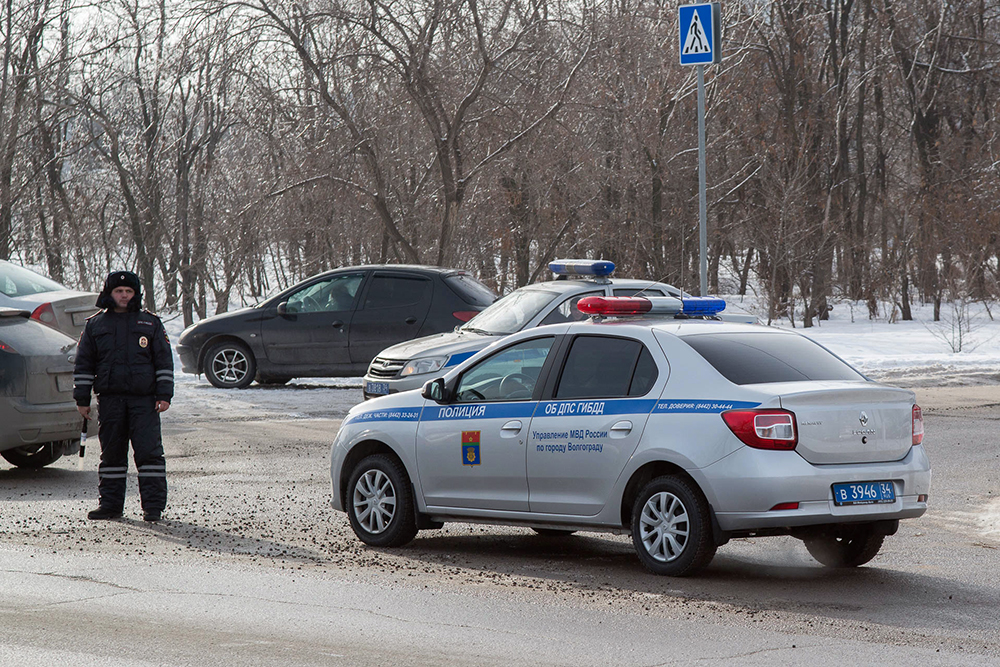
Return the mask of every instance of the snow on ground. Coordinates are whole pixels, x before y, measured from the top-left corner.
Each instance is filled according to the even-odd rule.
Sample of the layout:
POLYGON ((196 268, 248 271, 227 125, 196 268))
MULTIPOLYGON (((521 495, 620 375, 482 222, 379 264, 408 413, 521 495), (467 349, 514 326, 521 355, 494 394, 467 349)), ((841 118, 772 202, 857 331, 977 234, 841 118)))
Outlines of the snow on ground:
MULTIPOLYGON (((915 306, 913 321, 869 320, 863 304, 844 302, 835 304, 829 319, 809 329, 794 329, 822 344, 873 380, 906 387, 1000 384, 1000 308, 995 308, 996 321, 982 304, 969 305, 965 311, 950 304, 942 305, 942 321, 933 323, 931 306, 915 306), (956 351, 959 332, 962 336, 961 351, 956 351)), ((353 404, 361 401, 361 378, 299 378, 282 387, 262 387, 255 384, 244 390, 223 390, 212 387, 204 377, 182 373, 175 353, 176 394, 172 411, 164 415, 167 422, 186 416, 224 421, 284 416, 290 419, 313 418, 342 418, 353 404)), ((167 312, 163 318, 172 341, 176 341, 182 330, 182 317, 167 312)), ((728 296, 730 301, 759 316, 766 314, 755 302, 728 296)), ((774 325, 792 329, 786 319, 774 325)))

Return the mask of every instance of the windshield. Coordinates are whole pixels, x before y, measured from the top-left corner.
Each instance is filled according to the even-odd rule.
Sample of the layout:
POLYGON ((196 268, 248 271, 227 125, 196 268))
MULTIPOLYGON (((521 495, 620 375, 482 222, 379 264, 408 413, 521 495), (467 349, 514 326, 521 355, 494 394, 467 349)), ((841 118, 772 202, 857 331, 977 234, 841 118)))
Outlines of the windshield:
POLYGON ((513 292, 497 301, 474 317, 460 329, 467 331, 487 333, 493 335, 506 335, 519 331, 545 307, 551 303, 558 293, 546 290, 522 288, 513 292))
POLYGON ((66 287, 58 283, 25 268, 9 263, 3 263, 0 267, 0 292, 9 297, 16 297, 66 289, 66 287))

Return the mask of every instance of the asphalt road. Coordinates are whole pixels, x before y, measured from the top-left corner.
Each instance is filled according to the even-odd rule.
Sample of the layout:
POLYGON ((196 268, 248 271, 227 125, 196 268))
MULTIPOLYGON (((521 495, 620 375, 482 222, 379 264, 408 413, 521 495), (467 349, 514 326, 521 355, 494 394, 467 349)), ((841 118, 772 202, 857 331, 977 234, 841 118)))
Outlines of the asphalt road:
POLYGON ((870 566, 844 571, 823 569, 791 538, 736 540, 721 548, 712 565, 695 578, 657 578, 641 568, 627 537, 584 532, 567 538, 545 538, 523 529, 460 524, 421 533, 410 546, 397 550, 370 550, 355 539, 344 516, 328 509, 328 447, 343 412, 357 397, 358 389, 271 389, 239 394, 250 407, 233 416, 194 397, 176 403, 164 420, 170 497, 164 523, 142 523, 132 475, 125 520, 95 523, 82 518, 96 503, 96 451, 82 462, 69 458, 39 472, 0 468, 0 665, 484 665, 517 663, 567 665, 813 664, 946 665, 1000 664, 1000 448, 996 444, 1000 414, 1000 386, 989 386, 916 390, 925 415, 926 443, 934 471, 930 512, 922 518, 903 523, 870 566), (296 391, 329 391, 327 409, 295 410, 296 391))

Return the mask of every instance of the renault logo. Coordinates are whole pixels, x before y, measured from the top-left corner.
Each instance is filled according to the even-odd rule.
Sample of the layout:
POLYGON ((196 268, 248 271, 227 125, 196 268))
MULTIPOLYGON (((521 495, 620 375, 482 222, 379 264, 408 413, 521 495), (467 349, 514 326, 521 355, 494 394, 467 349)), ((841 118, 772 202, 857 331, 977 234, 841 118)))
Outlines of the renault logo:
POLYGON ((868 424, 869 418, 866 412, 865 411, 861 411, 859 419, 862 426, 864 426, 868 424))

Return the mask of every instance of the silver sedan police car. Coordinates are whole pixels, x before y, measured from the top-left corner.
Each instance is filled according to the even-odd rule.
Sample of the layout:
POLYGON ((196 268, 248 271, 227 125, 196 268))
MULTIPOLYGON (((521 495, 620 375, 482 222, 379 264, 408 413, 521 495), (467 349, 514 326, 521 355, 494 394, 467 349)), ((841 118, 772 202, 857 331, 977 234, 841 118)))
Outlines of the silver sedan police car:
MULTIPOLYGON (((453 331, 419 338, 394 345, 383 350, 371 361, 363 381, 363 396, 369 398, 419 388, 436 373, 446 372, 501 337, 529 328, 584 319, 576 307, 578 300, 590 296, 682 296, 681 290, 669 284, 646 280, 613 278, 614 263, 606 260, 560 259, 549 263, 548 268, 558 279, 525 286, 503 297, 453 331)), ((718 316, 728 321, 756 322, 756 316, 731 307, 718 316)))
POLYGON ((417 390, 379 398, 355 406, 345 419, 331 449, 332 507, 346 512, 354 532, 365 544, 401 547, 421 529, 440 527, 445 521, 469 521, 526 526, 541 532, 604 531, 630 533, 641 562, 654 573, 681 577, 708 565, 719 547, 734 537, 790 535, 802 540, 812 557, 828 567, 854 567, 870 561, 901 521, 926 512, 931 475, 924 447, 922 415, 912 392, 872 382, 823 347, 794 332, 708 319, 718 300, 661 298, 589 297, 578 304, 591 320, 530 329, 507 337, 417 390))

